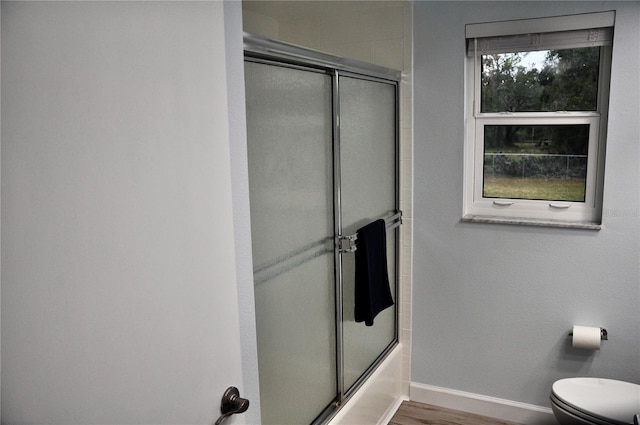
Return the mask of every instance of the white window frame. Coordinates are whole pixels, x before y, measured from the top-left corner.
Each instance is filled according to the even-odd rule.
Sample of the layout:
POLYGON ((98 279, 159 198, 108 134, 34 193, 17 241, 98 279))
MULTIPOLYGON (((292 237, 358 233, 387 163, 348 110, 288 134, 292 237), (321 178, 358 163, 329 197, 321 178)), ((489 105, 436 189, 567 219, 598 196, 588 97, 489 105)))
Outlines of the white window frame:
MULTIPOLYGON (((589 30, 593 28, 613 28, 615 12, 603 12, 590 14, 467 25, 467 37, 473 45, 471 53, 467 55, 465 75, 465 163, 464 210, 463 221, 557 226, 600 229, 602 210, 602 190, 604 178, 604 161, 611 61, 611 31, 607 31, 609 39, 601 47, 599 75, 598 100, 596 111, 561 112, 516 112, 484 113, 480 111, 481 68, 475 50, 480 48, 475 38, 494 37, 493 51, 509 52, 508 39, 504 40, 499 37, 526 33, 538 41, 551 33, 559 34, 552 42, 554 47, 528 48, 519 47, 510 51, 542 50, 580 47, 564 30, 589 30), (540 200, 483 197, 484 125, 549 125, 586 124, 590 125, 586 185, 584 202, 560 202, 540 200)), ((577 31, 579 40, 583 38, 581 32, 577 31)))

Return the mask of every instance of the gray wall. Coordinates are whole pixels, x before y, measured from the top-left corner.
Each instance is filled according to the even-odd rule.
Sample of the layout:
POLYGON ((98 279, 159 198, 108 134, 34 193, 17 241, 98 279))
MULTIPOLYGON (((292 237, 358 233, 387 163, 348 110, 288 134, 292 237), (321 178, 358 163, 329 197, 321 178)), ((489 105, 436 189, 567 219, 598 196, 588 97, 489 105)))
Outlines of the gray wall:
POLYGON ((414 7, 414 98, 415 134, 414 268, 412 381, 545 406, 551 385, 558 378, 581 375, 605 377, 640 382, 640 151, 639 129, 640 57, 640 2, 415 2, 414 7), (492 21, 561 15, 617 9, 612 71, 610 115, 606 161, 603 226, 601 231, 572 230, 519 226, 460 223, 463 195, 464 91, 465 24, 492 21), (611 339, 597 352, 572 350, 568 334, 573 324, 607 327, 611 339))

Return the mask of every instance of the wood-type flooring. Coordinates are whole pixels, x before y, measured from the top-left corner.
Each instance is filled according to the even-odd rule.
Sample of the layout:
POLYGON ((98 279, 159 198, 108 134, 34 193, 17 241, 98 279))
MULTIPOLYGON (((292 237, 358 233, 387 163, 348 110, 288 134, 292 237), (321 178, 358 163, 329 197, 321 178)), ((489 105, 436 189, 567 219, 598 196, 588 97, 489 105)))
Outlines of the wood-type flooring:
POLYGON ((387 425, 519 425, 512 422, 487 417, 420 403, 405 400, 387 425))

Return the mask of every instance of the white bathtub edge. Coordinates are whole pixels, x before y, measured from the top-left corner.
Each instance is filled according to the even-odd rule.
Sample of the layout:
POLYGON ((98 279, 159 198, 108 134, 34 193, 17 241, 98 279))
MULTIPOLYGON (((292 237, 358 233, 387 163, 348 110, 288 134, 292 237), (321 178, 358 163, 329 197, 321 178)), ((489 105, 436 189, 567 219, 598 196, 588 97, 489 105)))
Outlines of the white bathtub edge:
POLYGON ((393 415, 402 401, 407 399, 406 394, 401 394, 402 364, 402 347, 400 343, 378 367, 362 386, 330 421, 329 425, 357 425, 386 424, 393 415))
POLYGON ((402 403, 402 402, 410 400, 407 396, 399 396, 395 401, 387 410, 386 414, 382 417, 380 419, 376 425, 387 425, 391 420, 402 403))

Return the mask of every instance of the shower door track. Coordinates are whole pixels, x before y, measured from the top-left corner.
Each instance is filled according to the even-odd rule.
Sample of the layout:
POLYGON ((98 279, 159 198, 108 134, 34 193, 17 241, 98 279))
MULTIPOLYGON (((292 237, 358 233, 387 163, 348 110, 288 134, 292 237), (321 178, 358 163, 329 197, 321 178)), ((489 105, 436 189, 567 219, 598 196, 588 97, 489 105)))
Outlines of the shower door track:
POLYGON ((291 44, 271 40, 245 32, 244 35, 244 52, 254 57, 263 57, 266 59, 276 59, 278 63, 286 62, 292 64, 299 64, 307 68, 310 66, 328 70, 333 70, 351 72, 365 76, 376 77, 383 80, 399 82, 401 79, 401 74, 399 71, 352 59, 348 59, 309 49, 291 44))
MULTIPOLYGON (((349 388, 345 388, 344 375, 344 340, 342 327, 343 319, 343 308, 342 295, 343 291, 342 254, 349 252, 342 249, 342 240, 354 237, 342 235, 342 216, 340 150, 340 103, 339 78, 343 76, 395 85, 395 209, 389 217, 380 217, 386 219, 388 230, 394 229, 402 224, 402 213, 399 209, 399 84, 402 74, 398 71, 352 59, 344 58, 286 43, 270 40, 248 33, 244 33, 244 49, 246 61, 261 63, 327 74, 332 77, 333 119, 333 170, 334 214, 334 234, 333 241, 336 303, 335 307, 336 321, 336 360, 337 394, 333 402, 329 405, 312 421, 311 425, 326 424, 357 391, 398 344, 399 308, 397 300, 399 292, 399 231, 395 236, 395 292, 396 296, 394 337, 388 345, 349 388)), ((313 246, 325 245, 323 240, 313 246)))

